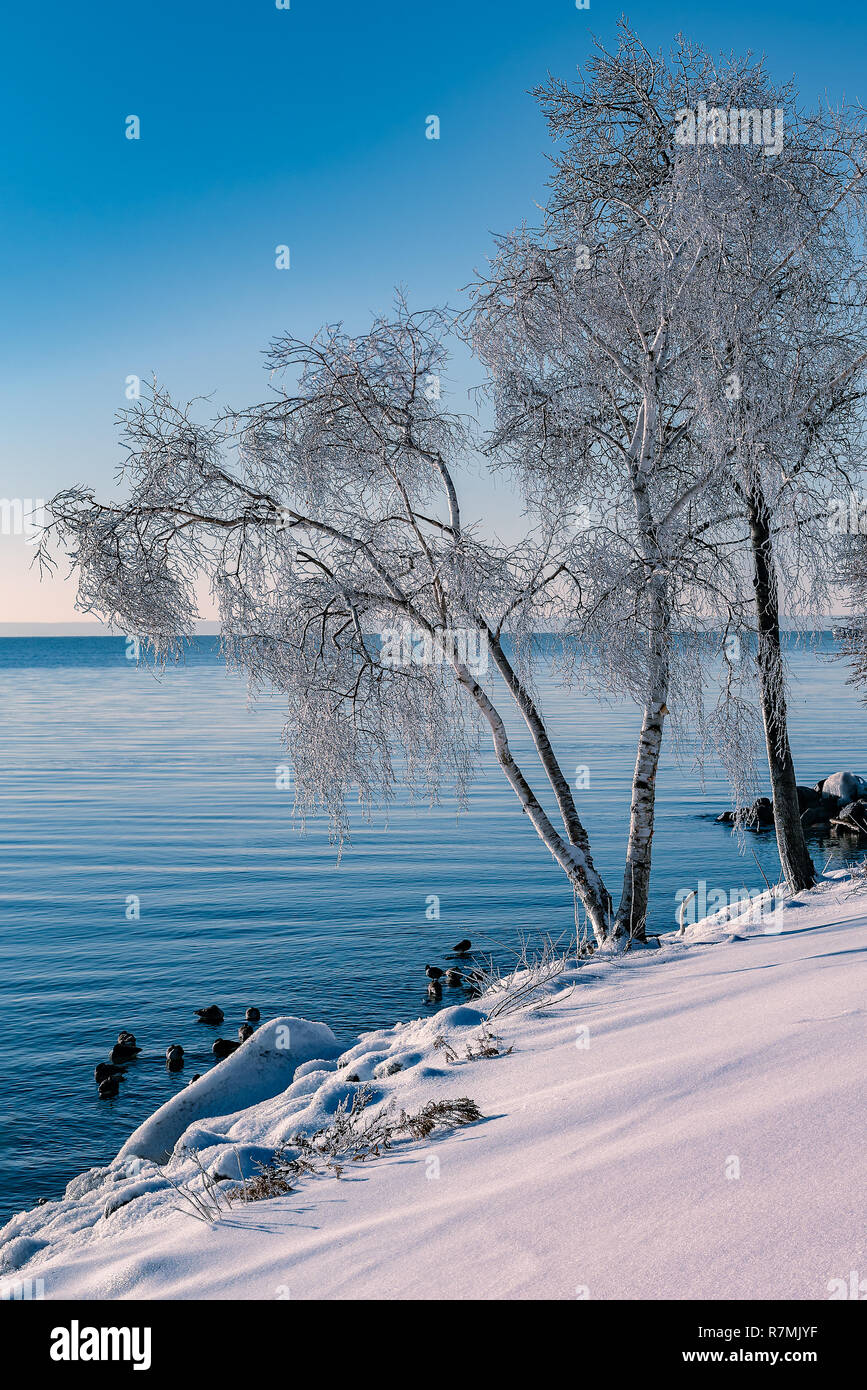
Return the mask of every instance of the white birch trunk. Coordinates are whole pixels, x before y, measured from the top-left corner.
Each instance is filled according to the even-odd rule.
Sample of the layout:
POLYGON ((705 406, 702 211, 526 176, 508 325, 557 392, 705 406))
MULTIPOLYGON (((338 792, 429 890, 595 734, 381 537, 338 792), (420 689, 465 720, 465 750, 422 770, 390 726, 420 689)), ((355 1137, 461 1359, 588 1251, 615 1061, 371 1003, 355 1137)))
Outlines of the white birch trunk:
POLYGON ((655 817, 656 777, 660 758, 670 679, 668 648, 670 613, 668 578, 647 493, 646 480, 653 463, 657 441, 658 414, 651 380, 636 428, 636 439, 640 438, 639 460, 633 473, 632 487, 647 579, 647 627, 648 683, 633 775, 629 834, 622 892, 612 935, 619 942, 625 944, 631 939, 644 940, 648 905, 655 817))
POLYGON ((571 843, 558 832, 536 797, 513 757, 502 718, 486 693, 465 666, 453 663, 458 680, 479 707, 490 727, 497 759, 524 810, 539 836, 568 878, 586 911, 598 944, 602 944, 610 935, 613 912, 610 896, 589 854, 580 844, 571 843))
POLYGON ((667 605, 664 593, 665 581, 654 578, 649 582, 659 590, 651 598, 652 629, 649 637, 651 670, 649 697, 645 704, 633 776, 629 834, 623 888, 613 933, 618 940, 630 938, 644 939, 648 905, 655 815, 656 778, 661 752, 669 678, 669 669, 666 649, 667 635, 667 605))

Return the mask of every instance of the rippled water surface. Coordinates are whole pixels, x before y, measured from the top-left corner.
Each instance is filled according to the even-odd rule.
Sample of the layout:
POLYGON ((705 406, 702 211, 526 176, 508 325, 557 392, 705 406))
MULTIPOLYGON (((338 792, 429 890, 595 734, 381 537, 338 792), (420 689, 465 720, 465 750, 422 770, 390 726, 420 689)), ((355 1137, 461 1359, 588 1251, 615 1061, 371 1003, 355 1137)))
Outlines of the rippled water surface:
MULTIPOLYGON (((222 666, 213 639, 199 639, 182 664, 158 676, 128 659, 123 638, 0 638, 0 740, 2 971, 0 1198, 3 1217, 43 1196, 56 1196, 76 1172, 109 1159, 132 1128, 185 1081, 164 1071, 164 1048, 179 1041, 187 1053, 186 1077, 210 1064, 214 1035, 234 1036, 246 1005, 327 1021, 341 1038, 417 1015, 425 1006, 424 963, 438 962, 462 935, 506 962, 523 932, 570 930, 571 896, 486 750, 469 811, 458 819, 450 802, 430 810, 397 802, 386 823, 360 824, 339 869, 324 826, 316 824, 300 839, 291 826, 291 793, 275 787, 283 715, 277 699, 248 706, 244 684, 222 666), (144 1049, 113 1102, 97 1099, 92 1066, 107 1055, 120 1027, 133 1030, 144 1049), (196 1023, 192 1010, 213 1001, 223 1006, 227 1022, 216 1030, 196 1023), (440 920, 426 919, 426 900, 435 893, 440 900, 440 920), (138 920, 125 916, 132 895, 141 903, 138 920)), ((540 674, 541 699, 564 767, 588 766, 591 786, 578 794, 597 862, 616 893, 625 837, 638 716, 631 704, 605 705, 564 691, 540 674)), ((763 887, 757 864, 712 817, 729 802, 721 777, 708 773, 703 790, 695 773, 668 758, 660 777, 652 905, 653 928, 672 925, 676 891, 705 878, 709 890, 763 887)), ((834 645, 826 633, 815 650, 793 650, 792 737, 800 781, 810 783, 843 766, 867 773, 867 718, 841 667, 821 659, 834 645)), ((773 837, 749 838, 769 879, 778 871, 773 837)))

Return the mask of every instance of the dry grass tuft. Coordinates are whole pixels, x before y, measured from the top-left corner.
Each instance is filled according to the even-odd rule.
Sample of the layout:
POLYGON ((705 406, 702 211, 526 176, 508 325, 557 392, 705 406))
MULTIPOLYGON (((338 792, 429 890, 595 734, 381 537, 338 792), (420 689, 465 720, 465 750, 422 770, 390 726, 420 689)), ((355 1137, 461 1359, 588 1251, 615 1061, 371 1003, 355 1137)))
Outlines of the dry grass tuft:
POLYGON ((300 1133, 293 1136, 289 1147, 276 1154, 271 1164, 263 1167, 258 1175, 244 1184, 244 1200, 263 1200, 294 1191, 293 1182, 303 1175, 331 1173, 339 1179, 344 1172, 346 1162, 362 1162, 382 1156, 400 1139, 424 1140, 437 1128, 457 1128, 474 1123, 484 1118, 478 1107, 469 1097, 446 1100, 430 1101, 417 1112, 395 1111, 392 1103, 371 1119, 363 1117, 372 1099, 371 1087, 364 1085, 353 1095, 351 1103, 345 1101, 339 1107, 331 1124, 311 1134, 300 1133))

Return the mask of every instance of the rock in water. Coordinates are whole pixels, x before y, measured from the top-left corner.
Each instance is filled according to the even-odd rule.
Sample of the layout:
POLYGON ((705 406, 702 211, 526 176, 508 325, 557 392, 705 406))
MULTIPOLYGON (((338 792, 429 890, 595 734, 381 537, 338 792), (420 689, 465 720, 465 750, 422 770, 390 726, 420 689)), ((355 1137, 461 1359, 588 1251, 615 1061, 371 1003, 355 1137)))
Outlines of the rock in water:
POLYGON ((743 824, 752 829, 761 828, 773 825, 774 821, 773 806, 769 798, 765 797, 759 797, 745 815, 743 824))
POLYGON ((766 797, 759 797, 751 807, 739 807, 735 811, 729 810, 722 812, 716 819, 716 823, 741 826, 751 830, 756 830, 773 825, 774 821, 772 801, 766 797))
POLYGON ((817 789, 799 785, 796 788, 798 798, 799 810, 802 813, 807 810, 819 806, 822 799, 821 792, 817 789))
POLYGON ((862 836, 867 836, 867 804, 862 801, 856 801, 843 807, 836 817, 832 822, 832 827, 842 832, 862 836))

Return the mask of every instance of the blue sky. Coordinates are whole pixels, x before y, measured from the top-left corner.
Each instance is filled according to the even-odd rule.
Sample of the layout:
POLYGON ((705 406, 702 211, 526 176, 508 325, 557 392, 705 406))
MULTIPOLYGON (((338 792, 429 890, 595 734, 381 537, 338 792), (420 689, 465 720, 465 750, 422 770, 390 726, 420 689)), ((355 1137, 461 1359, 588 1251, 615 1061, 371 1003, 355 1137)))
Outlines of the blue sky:
MULTIPOLYGON (((272 0, 178 0, 127 6, 91 0, 85 7, 48 2, 8 9, 2 21, 0 257, 4 268, 2 297, 0 496, 43 497, 73 481, 110 489, 118 455, 114 422, 128 376, 156 374, 180 396, 214 392, 216 401, 237 404, 265 393, 260 351, 277 332, 311 333, 325 319, 362 326, 402 282, 414 303, 458 302, 460 289, 486 257, 491 233, 532 217, 545 180, 546 133, 528 89, 550 71, 569 78, 588 55, 591 33, 611 41, 620 7, 590 0, 590 10, 577 10, 573 0, 439 0, 418 4, 388 0, 291 0, 291 10, 278 10, 272 0), (278 272, 273 249, 288 243, 293 268, 278 272), (133 113, 141 119, 141 140, 126 140, 124 122, 133 113), (425 117, 440 116, 441 140, 425 140, 425 117)), ((765 52, 775 77, 796 76, 804 100, 863 96, 867 18, 855 3, 824 6, 765 0, 764 4, 631 5, 628 15, 648 47, 669 43, 678 29, 713 49, 765 52)), ((21 538, 0 536, 0 622, 74 619, 72 587, 56 582, 40 585, 26 567, 31 553, 21 538)), ((515 503, 501 486, 493 518, 505 530, 515 503)), ((470 509, 481 510, 482 493, 476 484, 470 509)), ((470 384, 463 364, 454 386, 470 384)))

